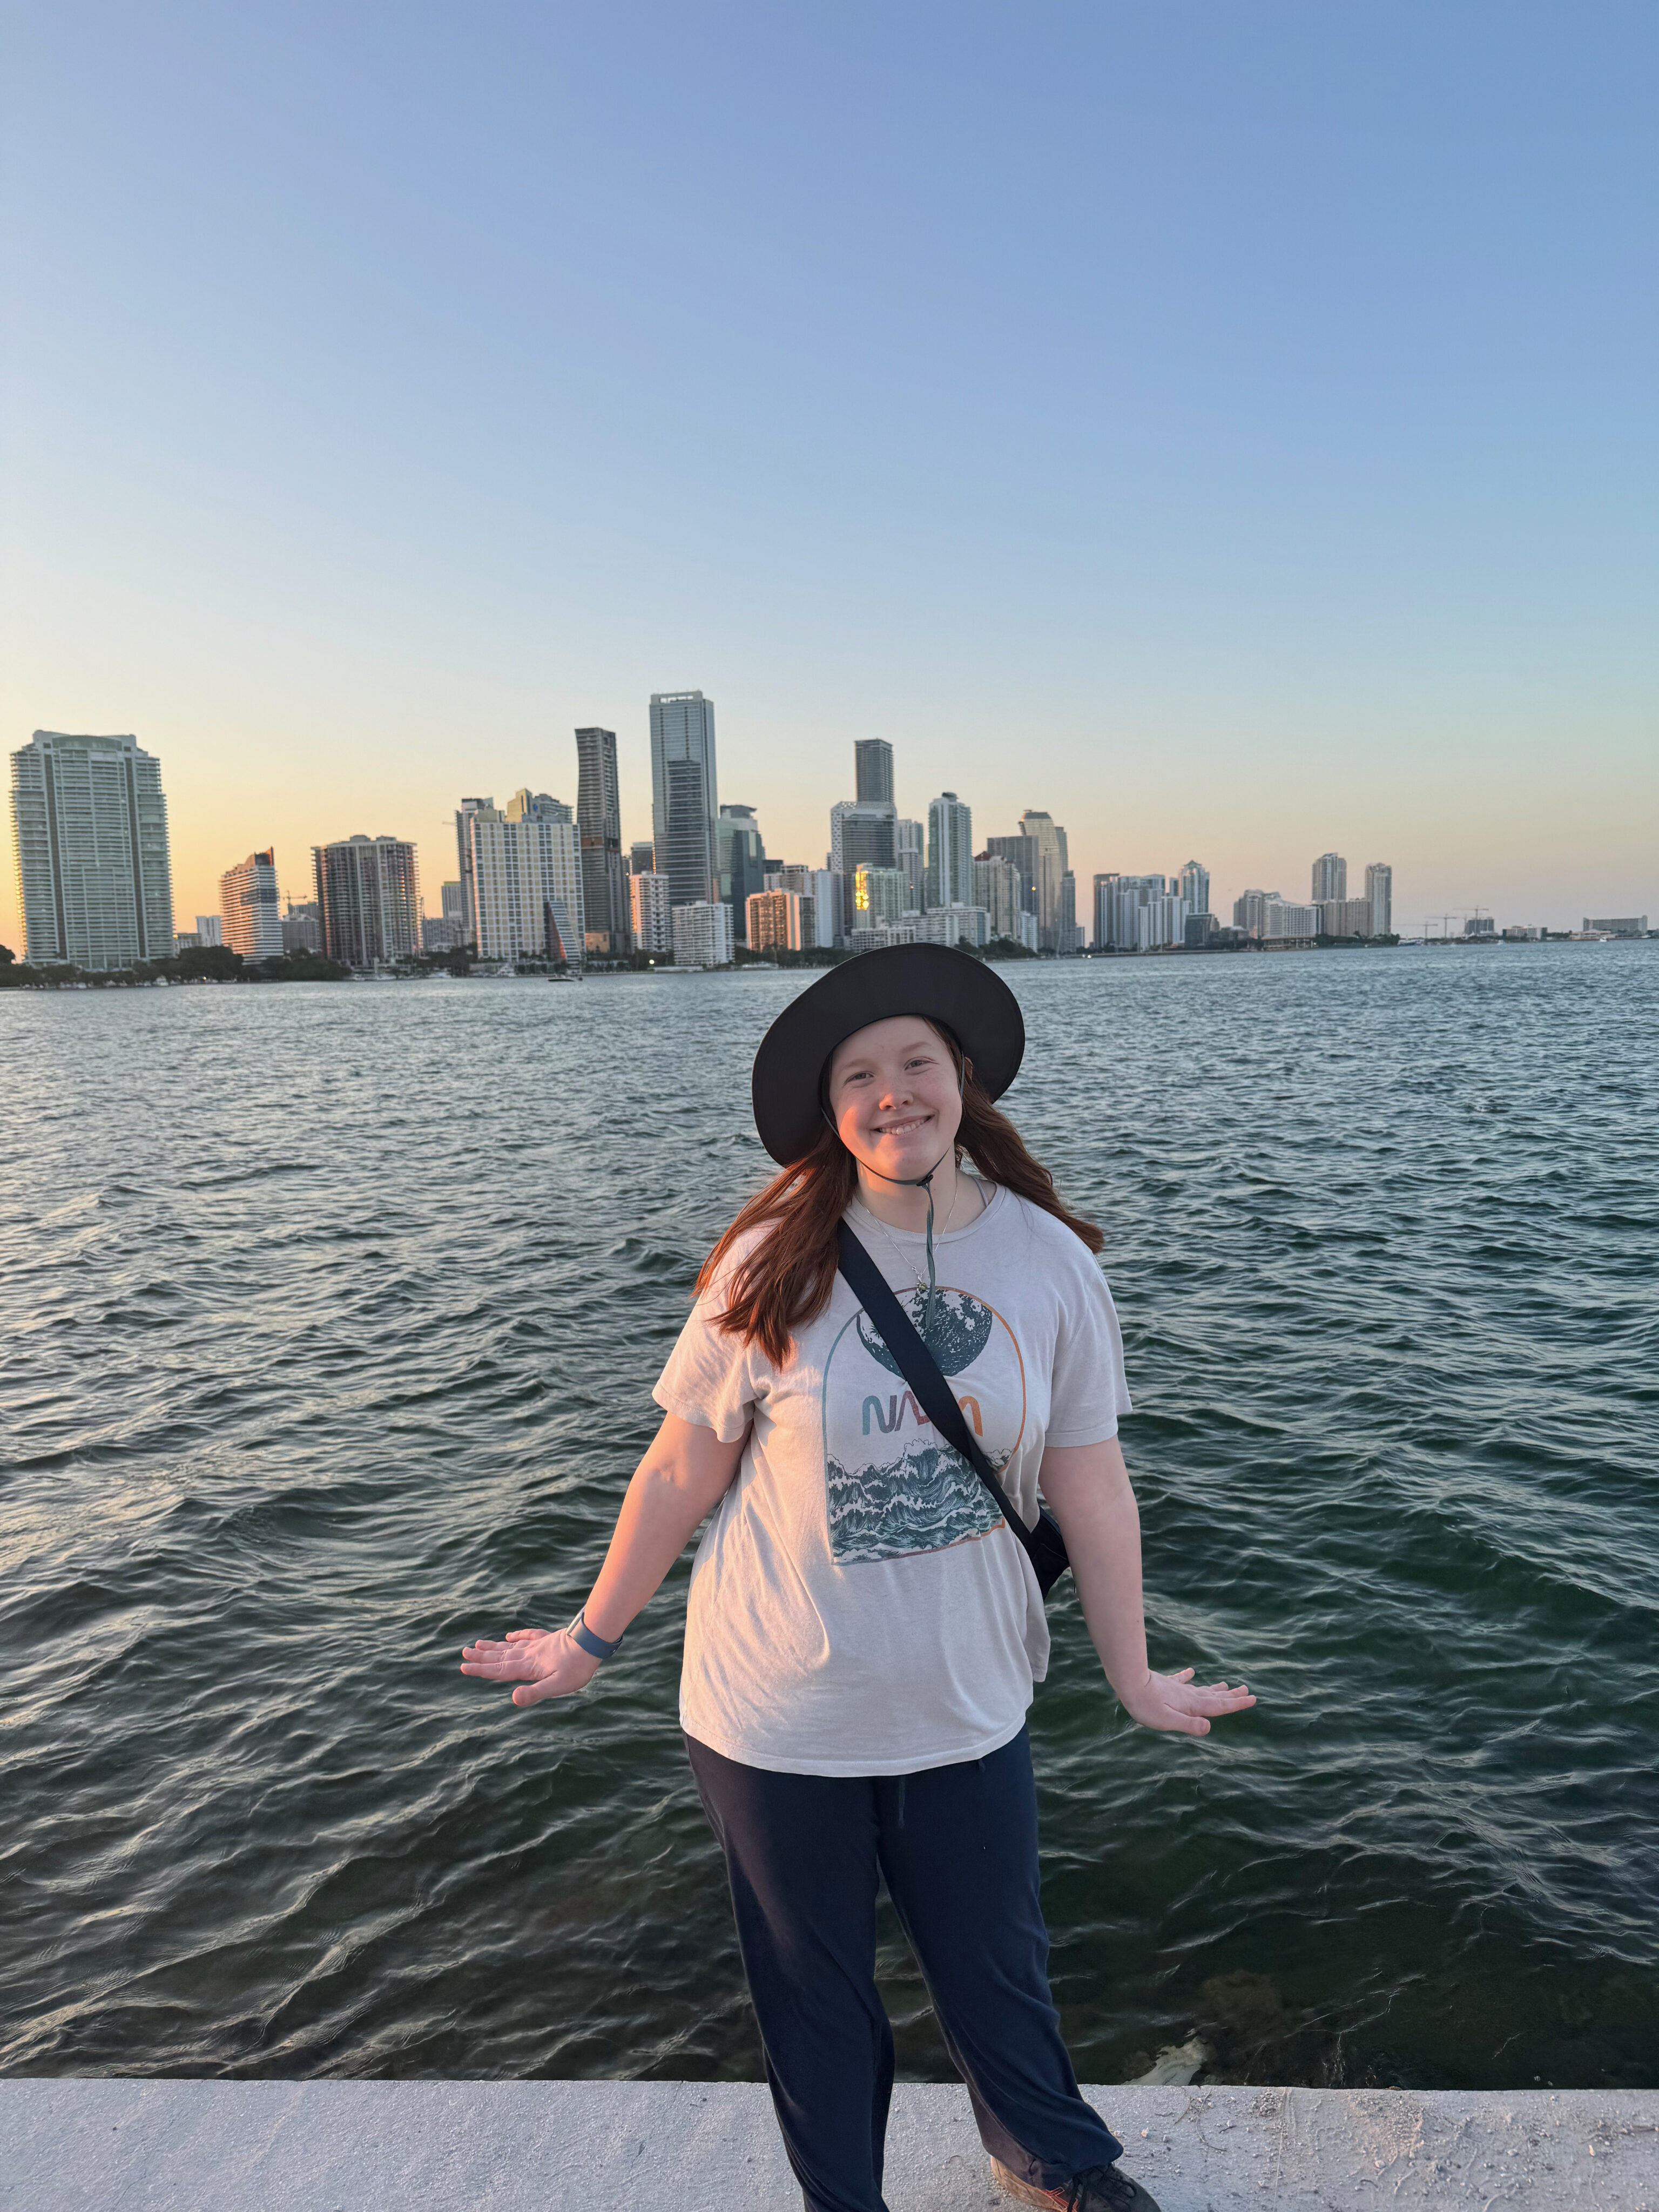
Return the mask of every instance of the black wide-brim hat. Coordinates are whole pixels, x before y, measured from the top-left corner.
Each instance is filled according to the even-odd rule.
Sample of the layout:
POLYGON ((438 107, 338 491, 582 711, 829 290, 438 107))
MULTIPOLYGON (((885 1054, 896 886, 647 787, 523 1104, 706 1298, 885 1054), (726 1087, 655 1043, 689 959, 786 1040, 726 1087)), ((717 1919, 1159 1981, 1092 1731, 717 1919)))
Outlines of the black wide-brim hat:
POLYGON ((769 1028, 754 1060, 751 1088, 756 1124, 765 1149, 782 1166, 793 1165, 811 1150, 823 1126, 821 1087, 825 1064, 842 1041, 869 1024, 902 1015, 921 1016, 948 1030, 973 1067, 974 1076, 994 1101, 1008 1089, 1018 1072, 1024 1048, 1024 1028, 1018 1001, 995 970, 968 954, 940 945, 908 944, 864 953, 835 966, 788 1005, 769 1028))

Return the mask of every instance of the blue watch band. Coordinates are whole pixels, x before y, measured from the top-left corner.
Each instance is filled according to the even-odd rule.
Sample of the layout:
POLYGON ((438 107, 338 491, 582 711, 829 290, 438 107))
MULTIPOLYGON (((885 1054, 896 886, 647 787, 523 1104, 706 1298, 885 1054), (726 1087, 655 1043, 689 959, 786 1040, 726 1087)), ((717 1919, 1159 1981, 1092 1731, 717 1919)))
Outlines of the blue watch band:
POLYGON ((591 1656, 601 1661, 607 1659, 618 1649, 623 1639, 607 1640, 599 1636, 586 1624, 583 1610, 580 1610, 566 1632, 579 1646, 591 1656))

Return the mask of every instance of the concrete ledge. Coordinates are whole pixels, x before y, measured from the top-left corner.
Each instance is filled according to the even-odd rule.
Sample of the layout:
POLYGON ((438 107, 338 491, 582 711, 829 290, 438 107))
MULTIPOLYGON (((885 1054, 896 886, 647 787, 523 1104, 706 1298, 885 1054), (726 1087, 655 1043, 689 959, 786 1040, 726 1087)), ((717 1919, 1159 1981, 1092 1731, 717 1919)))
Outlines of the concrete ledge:
MULTIPOLYGON (((783 2158, 764 2087, 745 2084, 606 2082, 268 2082, 46 2079, 0 2081, 0 2204, 6 2212, 793 2212, 800 2197, 783 2158)), ((1600 2212, 1659 2212, 1659 2092, 1535 2092, 1506 2094, 1131 2086, 1085 2090, 1128 2147, 1126 2160, 1169 2212, 1335 2212, 1405 2203, 1451 2212, 1594 2206, 1600 2212)), ((963 2093, 957 2087, 907 2085, 897 2089, 889 2140, 887 2196, 893 2212, 1011 2212, 992 2185, 963 2093)))

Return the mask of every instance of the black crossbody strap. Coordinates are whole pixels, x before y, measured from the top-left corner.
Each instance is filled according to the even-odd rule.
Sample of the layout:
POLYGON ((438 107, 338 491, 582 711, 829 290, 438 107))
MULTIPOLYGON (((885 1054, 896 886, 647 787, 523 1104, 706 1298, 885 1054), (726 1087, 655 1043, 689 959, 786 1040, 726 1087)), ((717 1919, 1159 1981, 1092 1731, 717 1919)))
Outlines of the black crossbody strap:
POLYGON ((990 1493, 1042 1578, 1032 1535, 1001 1486, 984 1451, 972 1436, 964 1416, 939 1364, 859 1237, 844 1220, 838 1226, 839 1269, 882 1337, 928 1419, 977 1475, 990 1493))

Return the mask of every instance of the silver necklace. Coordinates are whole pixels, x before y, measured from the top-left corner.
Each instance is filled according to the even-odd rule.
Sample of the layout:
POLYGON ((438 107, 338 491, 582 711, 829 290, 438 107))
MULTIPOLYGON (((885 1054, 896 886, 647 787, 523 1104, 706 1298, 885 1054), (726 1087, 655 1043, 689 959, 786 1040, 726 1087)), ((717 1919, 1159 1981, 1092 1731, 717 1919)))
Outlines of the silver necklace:
MULTIPOLYGON (((928 1275, 917 1272, 915 1288, 917 1299, 924 1303, 927 1316, 923 1329, 924 1341, 931 1324, 931 1303, 934 1287, 928 1275)), ((908 1271, 904 1256, 887 1224, 866 1204, 865 1208, 893 1251, 902 1273, 908 1271)), ((950 1208, 936 1233, 941 1237, 948 1232, 960 1193, 963 1180, 962 1172, 958 1167, 957 1185, 950 1208)))

